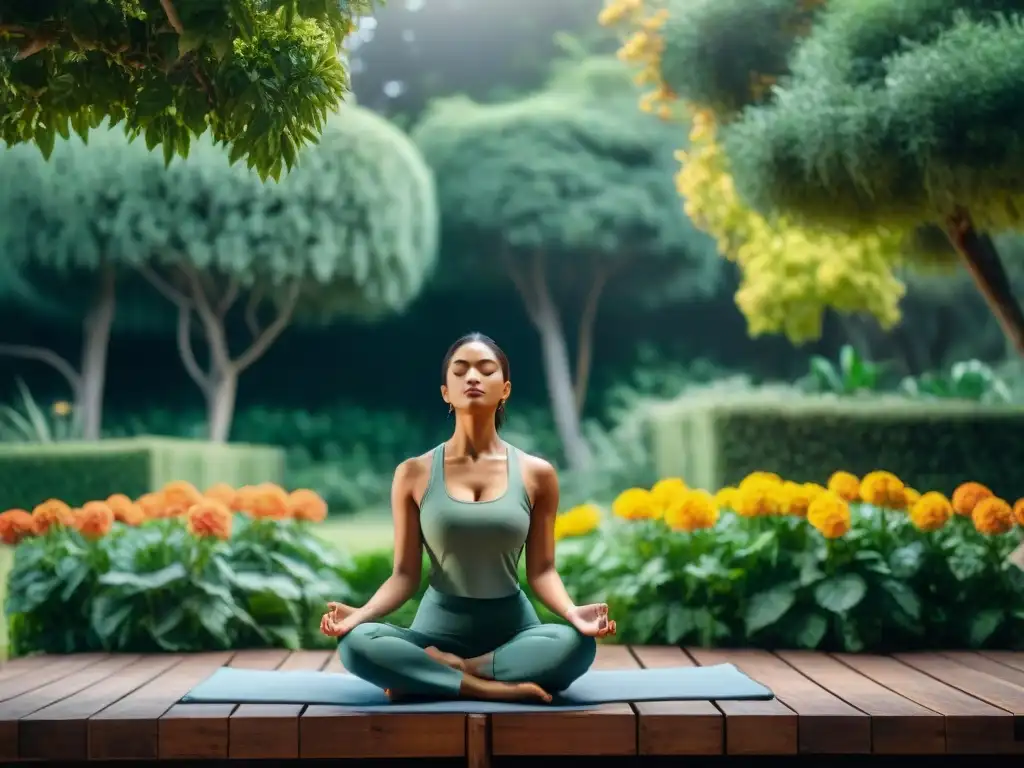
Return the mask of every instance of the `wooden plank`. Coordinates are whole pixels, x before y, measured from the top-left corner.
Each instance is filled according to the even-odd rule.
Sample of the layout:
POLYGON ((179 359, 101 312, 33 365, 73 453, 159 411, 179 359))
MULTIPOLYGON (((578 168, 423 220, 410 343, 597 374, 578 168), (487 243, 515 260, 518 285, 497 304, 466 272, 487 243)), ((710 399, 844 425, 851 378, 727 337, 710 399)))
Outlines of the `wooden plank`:
POLYGON ((34 655, 36 656, 22 657, 0 665, 0 681, 7 680, 24 675, 30 672, 35 673, 41 670, 44 666, 51 665, 59 661, 63 657, 53 657, 42 655, 34 655))
MULTIPOLYGON (((725 717, 725 753, 732 755, 793 755, 798 753, 799 746, 798 729, 798 715, 777 699, 769 701, 714 701, 725 717)), ((728 662, 727 651, 693 648, 686 651, 697 664, 704 666, 728 662)))
POLYGON ((914 755, 941 754, 945 752, 945 722, 942 716, 905 698, 837 661, 826 654, 803 651, 783 651, 775 654, 803 675, 870 717, 871 745, 873 754, 914 755))
POLYGON ((232 651, 184 656, 184 660, 133 692, 89 718, 89 759, 155 759, 160 758, 161 730, 160 718, 170 709, 194 686, 232 658, 232 651))
MULTIPOLYGON (((361 712, 337 706, 309 705, 299 718, 300 758, 435 758, 466 757, 467 715, 459 713, 415 713, 401 714, 361 712)), ((345 672, 335 651, 324 670, 336 673, 345 672)))
MULTIPOLYGON (((638 755, 721 755, 724 750, 725 726, 723 714, 711 701, 661 701, 633 703, 638 715, 638 755)), ((693 666, 693 661, 680 648, 672 646, 656 647, 635 646, 630 649, 642 666, 649 669, 688 666, 693 666)))
POLYGON ((44 686, 73 674, 107 658, 107 654, 80 654, 82 655, 49 657, 51 663, 34 670, 32 675, 19 675, 0 680, 0 701, 5 701, 16 697, 30 691, 44 686))
MULTIPOLYGON (((491 716, 493 756, 628 756, 636 754, 637 747, 636 714, 630 705, 625 703, 613 703, 582 711, 553 710, 549 712, 496 713, 491 716)), ((624 669, 635 668, 639 665, 626 646, 600 644, 593 669, 624 669)))
POLYGON ((987 658, 1020 671, 1024 671, 1024 652, 1006 651, 982 651, 981 654, 987 658))
POLYGON ((1001 664, 980 653, 972 652, 943 652, 942 655, 959 664, 1024 688, 1024 671, 1001 664))
POLYGON ((19 758, 20 726, 20 719, 30 714, 76 694, 118 672, 126 663, 130 663, 139 657, 130 656, 124 659, 117 657, 109 657, 92 664, 88 664, 77 671, 62 676, 42 686, 31 689, 0 704, 0 720, 6 724, 2 732, 0 742, 0 759, 10 760, 19 758))
POLYGON ((466 768, 491 768, 490 719, 487 715, 475 713, 467 715, 466 722, 466 768))
POLYGON ((945 716, 946 753, 967 754, 991 754, 993 744, 1013 742, 1013 718, 1009 713, 985 703, 938 681, 892 658, 871 655, 839 654, 835 658, 878 683, 915 702, 945 716))
POLYGON ((866 714, 852 706, 794 669, 777 657, 765 651, 755 650, 730 650, 721 652, 722 659, 735 665, 749 676, 772 689, 778 700, 798 715, 798 752, 810 754, 871 754, 871 736, 870 719, 866 714))
MULTIPOLYGON (((299 717, 306 705, 286 704, 240 704, 229 718, 229 758, 270 759, 297 759, 299 755, 299 717)), ((284 671, 307 670, 320 670, 326 665, 331 654, 327 651, 297 651, 292 653, 278 652, 261 656, 241 654, 233 660, 231 666, 248 668, 277 669, 284 671)))
POLYGON ((1008 742, 989 742, 989 752, 1024 754, 1024 688, 1007 679, 1005 675, 998 677, 978 670, 974 667, 958 663, 944 655, 933 653, 895 654, 896 659, 918 671, 966 694, 989 704, 1011 715, 1011 724, 1008 742))
POLYGON ((88 718, 149 682, 181 661, 182 657, 178 655, 147 656, 130 663, 130 657, 116 660, 120 663, 111 675, 70 696, 31 713, 21 719, 19 724, 20 756, 26 759, 77 761, 88 759, 88 718))

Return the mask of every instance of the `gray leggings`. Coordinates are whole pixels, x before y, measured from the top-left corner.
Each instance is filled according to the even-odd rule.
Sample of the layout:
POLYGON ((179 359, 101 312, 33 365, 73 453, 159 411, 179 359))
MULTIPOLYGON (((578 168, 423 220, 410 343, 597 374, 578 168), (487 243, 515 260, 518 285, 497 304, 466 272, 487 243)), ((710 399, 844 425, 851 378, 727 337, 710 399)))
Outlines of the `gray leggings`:
POLYGON ((591 667, 596 654, 596 642, 570 626, 541 623, 528 599, 522 592, 496 599, 472 599, 443 594, 432 588, 427 591, 409 630, 384 623, 360 624, 340 641, 339 656, 346 670, 372 684, 404 694, 453 698, 459 695, 463 672, 438 663, 423 650, 431 646, 466 659, 493 653, 488 678, 506 682, 534 682, 552 694, 562 691, 591 667))

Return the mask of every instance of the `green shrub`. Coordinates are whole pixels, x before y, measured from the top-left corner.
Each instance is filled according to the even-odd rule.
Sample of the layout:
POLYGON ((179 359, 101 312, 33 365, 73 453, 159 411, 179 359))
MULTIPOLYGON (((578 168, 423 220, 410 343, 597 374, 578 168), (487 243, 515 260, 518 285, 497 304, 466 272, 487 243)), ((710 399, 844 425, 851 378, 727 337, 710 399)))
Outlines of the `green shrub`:
POLYGON ((576 602, 608 602, 619 627, 619 642, 730 647, 795 648, 852 652, 887 652, 920 649, 979 648, 1024 648, 1024 573, 1004 561, 1021 539, 1020 533, 990 537, 976 533, 968 520, 958 517, 939 532, 924 534, 915 530, 904 513, 886 518, 870 507, 854 515, 853 529, 842 538, 826 541, 802 519, 788 516, 748 520, 727 513, 715 528, 690 533, 672 532, 660 521, 620 523, 592 536, 560 542, 559 570, 576 602))
POLYGON ((242 444, 222 445, 207 442, 144 437, 134 439, 46 444, 0 444, 0 508, 31 508, 49 498, 59 498, 74 507, 116 493, 123 493, 133 498, 156 489, 173 480, 184 480, 203 488, 222 481, 235 487, 263 482, 280 483, 283 479, 284 453, 278 448, 242 444))
POLYGON ((919 490, 935 490, 948 494, 963 481, 980 481, 1005 498, 1024 497, 1024 408, 956 401, 918 402, 896 396, 858 400, 823 396, 792 397, 774 391, 707 398, 686 398, 651 409, 649 426, 654 462, 659 476, 682 476, 692 485, 713 490, 734 484, 753 471, 770 471, 798 482, 820 482, 839 468, 860 475, 879 468, 891 471, 919 490))
POLYGON ((89 541, 74 530, 57 526, 44 536, 26 539, 16 546, 5 605, 12 656, 33 653, 196 651, 253 647, 330 648, 332 642, 317 631, 327 600, 351 600, 342 576, 348 567, 345 557, 318 539, 310 525, 291 521, 252 520, 236 514, 233 534, 227 541, 191 535, 180 518, 156 520, 135 528, 116 523, 108 536, 89 541))

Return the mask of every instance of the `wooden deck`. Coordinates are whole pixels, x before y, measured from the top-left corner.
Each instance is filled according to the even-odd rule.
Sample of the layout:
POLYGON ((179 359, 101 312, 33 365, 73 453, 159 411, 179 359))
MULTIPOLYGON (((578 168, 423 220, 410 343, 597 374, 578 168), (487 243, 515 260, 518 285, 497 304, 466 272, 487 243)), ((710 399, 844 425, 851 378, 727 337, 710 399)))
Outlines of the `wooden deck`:
POLYGON ((0 762, 30 759, 63 760, 237 758, 453 758, 478 768, 502 756, 707 756, 1024 754, 1024 653, 928 653, 889 657, 795 652, 730 651, 652 647, 601 646, 596 666, 605 669, 731 662, 774 690, 778 700, 767 702, 667 702, 605 705, 596 711, 485 715, 356 713, 328 706, 178 704, 179 698, 218 667, 342 670, 335 654, 326 652, 246 651, 183 656, 88 655, 43 657, 13 661, 0 668, 0 762))

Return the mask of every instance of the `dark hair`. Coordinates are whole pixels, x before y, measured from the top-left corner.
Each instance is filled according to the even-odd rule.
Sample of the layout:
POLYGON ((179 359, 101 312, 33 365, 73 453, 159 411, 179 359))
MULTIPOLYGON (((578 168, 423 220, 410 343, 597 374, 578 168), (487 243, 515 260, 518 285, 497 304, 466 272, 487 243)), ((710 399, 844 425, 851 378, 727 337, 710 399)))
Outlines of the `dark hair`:
MULTIPOLYGON (((441 369, 441 378, 442 384, 447 384, 447 372, 455 352, 462 346, 469 343, 478 342, 487 346, 496 357, 502 372, 503 380, 507 382, 510 378, 510 364, 507 356, 493 339, 479 332, 472 332, 462 336, 451 345, 444 356, 441 369)), ((500 429, 503 425, 506 417, 504 403, 503 401, 498 407, 495 414, 495 428, 500 429)))

